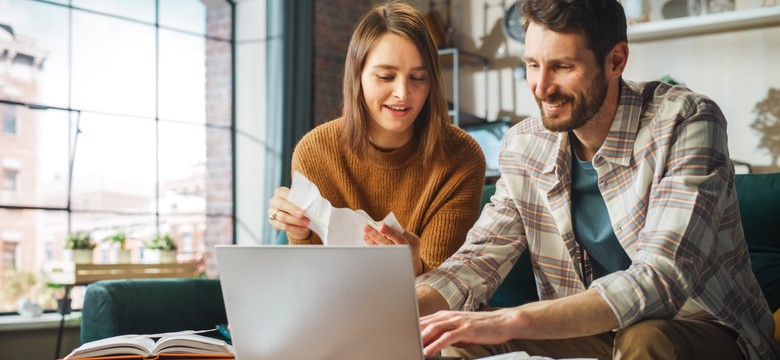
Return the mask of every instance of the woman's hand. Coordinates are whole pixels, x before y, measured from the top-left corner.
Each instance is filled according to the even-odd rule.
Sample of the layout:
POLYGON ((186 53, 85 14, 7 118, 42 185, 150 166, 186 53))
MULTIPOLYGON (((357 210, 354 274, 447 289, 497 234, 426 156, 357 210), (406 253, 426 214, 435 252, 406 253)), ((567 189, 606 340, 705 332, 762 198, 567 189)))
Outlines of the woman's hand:
POLYGON ((424 272, 424 264, 420 257, 419 252, 420 240, 418 236, 408 231, 398 232, 386 224, 381 224, 379 231, 376 230, 367 224, 364 228, 364 243, 371 245, 410 245, 412 252, 412 258, 415 274, 416 277, 424 272))
POLYGON ((304 210, 287 200, 290 189, 286 187, 278 187, 273 196, 269 201, 269 222, 275 229, 286 232, 288 237, 294 239, 304 239, 309 237, 311 232, 308 226, 310 220, 305 215, 304 210))

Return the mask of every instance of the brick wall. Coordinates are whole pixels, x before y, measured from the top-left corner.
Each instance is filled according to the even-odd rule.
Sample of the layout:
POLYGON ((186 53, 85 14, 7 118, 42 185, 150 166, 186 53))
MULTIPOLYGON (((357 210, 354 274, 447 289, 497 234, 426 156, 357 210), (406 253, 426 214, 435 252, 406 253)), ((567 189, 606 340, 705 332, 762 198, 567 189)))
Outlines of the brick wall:
POLYGON ((351 35, 360 19, 378 0, 319 0, 314 2, 313 69, 312 100, 313 127, 340 116, 342 101, 342 82, 346 52, 351 35))
MULTIPOLYGON (((217 214, 226 216, 207 216, 205 240, 206 272, 209 277, 217 276, 216 261, 213 251, 216 244, 231 244, 233 236, 232 219, 232 204, 234 200, 232 196, 232 145, 230 130, 226 128, 206 128, 207 153, 206 168, 206 181, 207 215, 217 214)), ((228 127, 231 125, 232 109, 232 59, 230 42, 207 40, 206 51, 206 123, 228 127)), ((232 37, 231 7, 221 2, 204 2, 207 6, 207 35, 227 39, 232 37)))

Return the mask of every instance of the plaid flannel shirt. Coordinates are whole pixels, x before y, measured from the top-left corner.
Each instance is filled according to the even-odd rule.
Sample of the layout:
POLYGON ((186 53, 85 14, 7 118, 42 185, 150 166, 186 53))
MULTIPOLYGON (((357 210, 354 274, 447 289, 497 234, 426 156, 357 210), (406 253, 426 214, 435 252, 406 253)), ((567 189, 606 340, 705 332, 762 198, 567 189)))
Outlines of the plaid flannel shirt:
POLYGON ((499 160, 501 175, 496 192, 469 233, 467 240, 459 251, 437 269, 418 278, 418 283, 433 286, 444 296, 452 309, 474 310, 487 301, 523 251, 530 251, 538 292, 541 299, 556 299, 595 288, 611 308, 621 328, 649 318, 669 318, 702 311, 739 333, 738 343, 749 360, 779 358, 772 335, 774 320, 752 271, 742 229, 734 183, 734 171, 728 154, 725 118, 717 105, 707 97, 659 82, 635 83, 621 81, 621 93, 615 118, 605 142, 593 158, 600 190, 604 198, 615 234, 633 263, 628 269, 593 280, 589 261, 574 238, 571 213, 570 174, 572 157, 567 133, 552 133, 544 128, 539 117, 530 118, 511 128, 504 140, 499 160))

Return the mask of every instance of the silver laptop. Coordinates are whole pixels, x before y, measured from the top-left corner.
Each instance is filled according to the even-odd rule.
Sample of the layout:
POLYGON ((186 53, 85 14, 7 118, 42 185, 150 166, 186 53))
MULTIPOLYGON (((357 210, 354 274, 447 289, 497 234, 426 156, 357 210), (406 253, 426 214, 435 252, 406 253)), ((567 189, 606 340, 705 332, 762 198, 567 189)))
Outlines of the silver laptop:
POLYGON ((217 246, 216 251, 222 290, 233 342, 238 360, 271 359, 279 360, 290 359, 423 359, 422 347, 410 249, 405 246, 362 246, 358 247, 322 246, 217 246))

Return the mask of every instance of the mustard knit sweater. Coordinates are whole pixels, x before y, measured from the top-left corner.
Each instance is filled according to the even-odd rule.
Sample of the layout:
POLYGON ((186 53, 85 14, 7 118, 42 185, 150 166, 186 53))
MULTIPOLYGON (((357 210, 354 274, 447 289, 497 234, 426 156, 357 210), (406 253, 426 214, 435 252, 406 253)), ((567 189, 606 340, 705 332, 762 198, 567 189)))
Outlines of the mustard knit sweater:
MULTIPOLYGON (((479 146, 473 138, 462 130, 450 124, 444 129, 447 148, 444 160, 424 167, 418 149, 419 142, 415 138, 402 148, 389 152, 383 152, 373 148, 360 158, 343 144, 339 138, 344 126, 344 119, 337 119, 317 127, 304 136, 297 145, 293 154, 292 171, 299 171, 316 185, 324 198, 337 208, 363 209, 374 219, 383 219, 391 210, 404 228, 420 237, 420 256, 424 263, 424 269, 435 268, 455 252, 465 241, 466 234, 479 216, 479 207, 486 169, 485 158, 479 146)), ((294 244, 322 244, 321 239, 312 232, 309 238, 301 240, 289 239, 294 244)))

